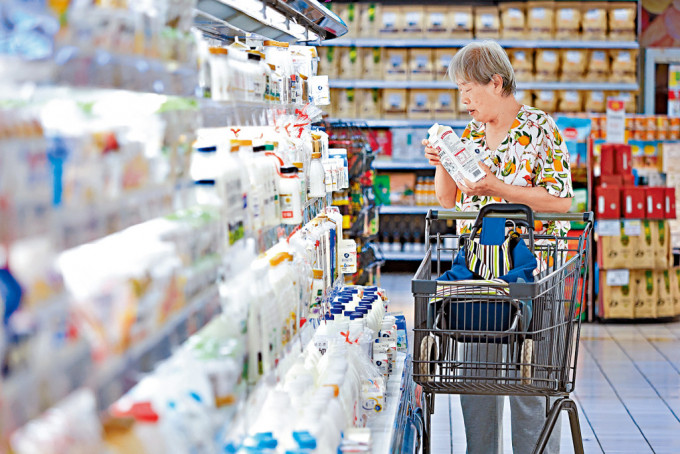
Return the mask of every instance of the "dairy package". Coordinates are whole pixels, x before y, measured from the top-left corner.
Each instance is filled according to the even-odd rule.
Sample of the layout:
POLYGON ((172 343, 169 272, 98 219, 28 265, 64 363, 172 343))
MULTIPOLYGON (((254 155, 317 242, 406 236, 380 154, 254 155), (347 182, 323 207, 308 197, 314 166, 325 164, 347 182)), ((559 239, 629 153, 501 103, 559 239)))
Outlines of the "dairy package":
POLYGON ((464 182, 464 177, 473 182, 479 181, 486 175, 479 165, 479 161, 484 158, 472 144, 463 142, 453 130, 452 128, 440 125, 436 122, 428 131, 429 135, 428 139, 430 146, 438 151, 442 165, 455 181, 460 182, 464 182))

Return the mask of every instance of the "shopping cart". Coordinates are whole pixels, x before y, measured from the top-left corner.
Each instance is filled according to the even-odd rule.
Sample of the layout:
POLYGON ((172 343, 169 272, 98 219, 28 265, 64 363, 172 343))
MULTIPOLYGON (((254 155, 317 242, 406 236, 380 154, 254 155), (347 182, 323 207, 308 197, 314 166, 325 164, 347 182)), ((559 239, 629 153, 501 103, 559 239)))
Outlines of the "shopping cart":
POLYGON ((483 207, 480 212, 429 211, 426 217, 426 236, 430 246, 412 281, 415 309, 413 368, 414 380, 423 387, 425 410, 424 451, 429 452, 430 421, 434 408, 434 394, 546 396, 546 421, 533 453, 542 453, 561 411, 568 411, 575 453, 584 453, 576 404, 568 397, 574 388, 577 362, 580 325, 587 280, 593 213, 571 214, 538 214, 522 204, 494 204, 483 207), (442 259, 454 259, 461 245, 473 240, 484 217, 506 217, 509 227, 523 227, 521 236, 536 255, 540 271, 532 282, 507 283, 500 281, 439 281, 431 276, 435 267, 437 276, 442 276, 442 259), (581 234, 563 237, 534 234, 534 221, 569 221, 583 223, 581 234), (457 235, 430 234, 433 221, 474 221, 471 234, 457 235))

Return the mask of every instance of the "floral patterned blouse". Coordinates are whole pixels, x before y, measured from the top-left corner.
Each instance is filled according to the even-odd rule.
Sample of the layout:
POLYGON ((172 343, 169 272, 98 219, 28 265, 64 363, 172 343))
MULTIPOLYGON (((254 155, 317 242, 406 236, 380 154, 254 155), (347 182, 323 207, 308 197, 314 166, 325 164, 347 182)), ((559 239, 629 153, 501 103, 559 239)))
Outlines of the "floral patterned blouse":
MULTIPOLYGON (((526 187, 540 186, 546 188, 549 194, 559 197, 573 197, 573 193, 568 150, 553 119, 541 110, 524 105, 520 109, 507 136, 494 152, 486 146, 485 124, 472 120, 463 133, 462 137, 473 141, 487 158, 485 161, 500 180, 507 184, 526 187)), ((482 196, 468 196, 458 191, 456 205, 456 211, 477 211, 484 205, 506 201, 500 197, 482 196)), ((552 222, 539 226, 535 233, 565 236, 570 228, 570 222, 552 222)), ((460 224, 460 233, 468 233, 470 229, 470 222, 460 224)))

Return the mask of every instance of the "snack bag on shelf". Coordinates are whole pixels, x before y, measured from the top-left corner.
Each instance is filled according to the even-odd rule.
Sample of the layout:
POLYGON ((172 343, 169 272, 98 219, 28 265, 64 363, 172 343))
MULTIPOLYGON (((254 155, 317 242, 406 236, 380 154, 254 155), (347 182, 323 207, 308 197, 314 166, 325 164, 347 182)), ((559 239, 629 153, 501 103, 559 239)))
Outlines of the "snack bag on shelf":
POLYGON ((609 41, 636 41, 636 18, 637 6, 636 2, 623 2, 615 3, 613 2, 608 4, 609 41))
POLYGON ((407 89, 384 89, 383 91, 382 106, 383 118, 388 119, 403 119, 406 117, 407 109, 407 89))
POLYGON ((631 114, 635 113, 637 110, 637 95, 634 93, 626 91, 605 91, 606 98, 613 97, 619 98, 624 101, 625 109, 626 113, 631 114))
POLYGON ((451 26, 455 21, 455 17, 449 6, 445 5, 430 5, 425 7, 425 25, 424 36, 430 39, 447 39, 451 36, 449 31, 451 26))
POLYGON ((380 95, 381 93, 379 89, 362 89, 357 91, 356 99, 358 106, 358 118, 372 119, 376 119, 380 117, 380 113, 381 99, 380 95))
POLYGON ((552 113, 556 112, 557 108, 557 100, 556 92, 552 90, 541 90, 535 92, 535 101, 534 105, 535 107, 548 113, 552 113))
POLYGON ((660 269, 655 271, 656 286, 658 290, 657 309, 657 317, 673 317, 675 314, 675 310, 670 275, 672 271, 668 268, 660 269))
POLYGON ((514 49, 509 51, 509 56, 513 68, 515 72, 516 80, 518 81, 525 82, 532 81, 534 77, 534 53, 533 49, 514 49))
POLYGON ((606 108, 604 92, 596 90, 594 91, 585 91, 584 94, 585 101, 584 102, 584 108, 586 112, 590 112, 601 113, 605 112, 606 108))
POLYGON ((404 38, 416 39, 423 38, 423 34, 425 29, 425 7, 421 5, 416 5, 410 6, 403 6, 404 22, 404 27, 402 33, 404 38))
POLYGON ((635 318, 657 318, 657 309, 658 289, 654 277, 654 271, 650 269, 644 270, 631 270, 631 278, 633 282, 634 302, 634 314, 635 318))
POLYGON ((323 46, 318 48, 319 53, 318 74, 328 75, 329 79, 337 78, 338 70, 338 56, 337 52, 338 48, 334 46, 329 46, 327 47, 323 46))
POLYGON ((609 81, 619 83, 637 83, 637 50, 610 50, 611 71, 609 81))
POLYGON ((403 81, 408 80, 408 50, 401 48, 384 48, 384 69, 383 73, 385 80, 392 81, 403 81))
POLYGON ((349 47, 338 47, 337 49, 339 65, 338 75, 339 79, 352 80, 359 78, 360 72, 360 62, 358 56, 358 48, 354 46, 349 47))
POLYGON ((472 6, 456 5, 446 6, 452 15, 453 20, 450 26, 450 37, 456 39, 471 39, 473 36, 473 30, 475 22, 472 6))
POLYGON ((582 49, 571 49, 562 51, 561 66, 561 80, 564 81, 578 82, 583 80, 583 76, 586 68, 587 56, 586 51, 582 49))
POLYGON ((527 18, 528 32, 532 39, 552 39, 554 36, 555 23, 554 25, 554 3, 551 1, 529 1, 527 4, 527 18))
POLYGON ((557 2, 555 5, 555 23, 556 27, 555 32, 555 38, 559 40, 571 40, 580 38, 581 30, 581 17, 582 19, 581 3, 577 2, 557 2))
POLYGON ((560 56, 558 51, 553 49, 536 49, 535 64, 535 81, 557 81, 558 77, 558 72, 560 68, 560 56))
POLYGON ((585 80, 591 82, 602 82, 607 81, 610 69, 610 64, 608 54, 606 50, 597 49, 588 51, 586 77, 585 75, 585 80))
POLYGON ((409 50, 409 80, 418 81, 429 81, 433 80, 433 54, 432 49, 426 48, 413 48, 409 50))
POLYGON ((374 38, 378 36, 381 16, 381 3, 359 3, 359 25, 358 36, 364 38, 374 38))
POLYGON ((402 7, 393 5, 383 5, 380 12, 380 20, 378 24, 379 27, 378 32, 378 37, 382 39, 392 39, 401 37, 402 31, 404 28, 404 17, 402 7))
POLYGON ((607 285, 607 275, 608 271, 600 271, 600 298, 604 313, 604 318, 611 318, 616 319, 621 318, 630 319, 634 318, 634 296, 632 292, 631 283, 630 279, 628 284, 619 286, 611 286, 607 285))
POLYGON ((457 48, 438 48, 434 49, 433 66, 433 79, 439 81, 447 79, 448 69, 451 61, 453 57, 457 52, 457 48))
POLYGON ((409 91, 408 116, 409 119, 429 119, 433 116, 431 115, 433 102, 431 90, 421 90, 413 89, 409 91))
POLYGON ((498 7, 494 6, 478 6, 474 7, 475 23, 475 38, 480 39, 498 39, 500 35, 500 24, 498 7))
POLYGON ((455 118, 456 114, 456 92, 452 90, 432 90, 433 108, 432 107, 433 118, 438 119, 442 119, 455 118))
POLYGON ((336 115, 338 118, 349 119, 357 118, 357 104, 355 100, 356 89, 352 88, 340 89, 338 93, 337 98, 332 100, 332 104, 336 102, 336 115))
POLYGON ((594 41, 604 41, 607 37, 607 2, 586 2, 582 4, 583 9, 582 18, 582 39, 594 41))
POLYGON ((383 70, 384 62, 383 49, 378 47, 372 48, 363 48, 359 49, 361 62, 361 78, 365 80, 381 80, 383 77, 383 70))
POLYGON ((558 92, 559 96, 557 111, 561 112, 576 113, 583 111, 582 106, 582 92, 575 90, 562 90, 558 92))
POLYGON ((525 36, 526 22, 525 13, 526 15, 525 3, 513 2, 504 3, 506 2, 500 4, 501 30, 501 37, 504 39, 523 39, 525 36))

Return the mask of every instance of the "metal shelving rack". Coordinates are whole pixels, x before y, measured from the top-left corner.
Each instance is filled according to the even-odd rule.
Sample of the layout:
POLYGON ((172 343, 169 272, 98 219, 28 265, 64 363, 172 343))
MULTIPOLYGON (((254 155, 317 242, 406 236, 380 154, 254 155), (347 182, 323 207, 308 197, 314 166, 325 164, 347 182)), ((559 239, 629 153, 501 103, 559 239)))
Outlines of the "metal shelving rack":
MULTIPOLYGON (((350 79, 346 80, 336 79, 329 82, 330 88, 379 89, 457 89, 457 85, 449 81, 411 81, 359 80, 350 79)), ((588 91, 592 90, 625 91, 636 91, 640 88, 637 83, 579 82, 565 82, 557 81, 555 82, 518 82, 516 87, 520 90, 575 90, 588 91)))
MULTIPOLYGON (((362 38, 350 39, 345 38, 341 39, 334 39, 323 43, 324 46, 351 47, 351 46, 362 47, 381 47, 412 48, 416 47, 429 48, 462 47, 474 41, 469 39, 392 39, 370 38, 362 38)), ((572 40, 568 41, 552 40, 496 40, 502 47, 515 48, 557 48, 562 49, 567 48, 590 49, 639 49, 639 44, 635 41, 590 41, 572 40)))

